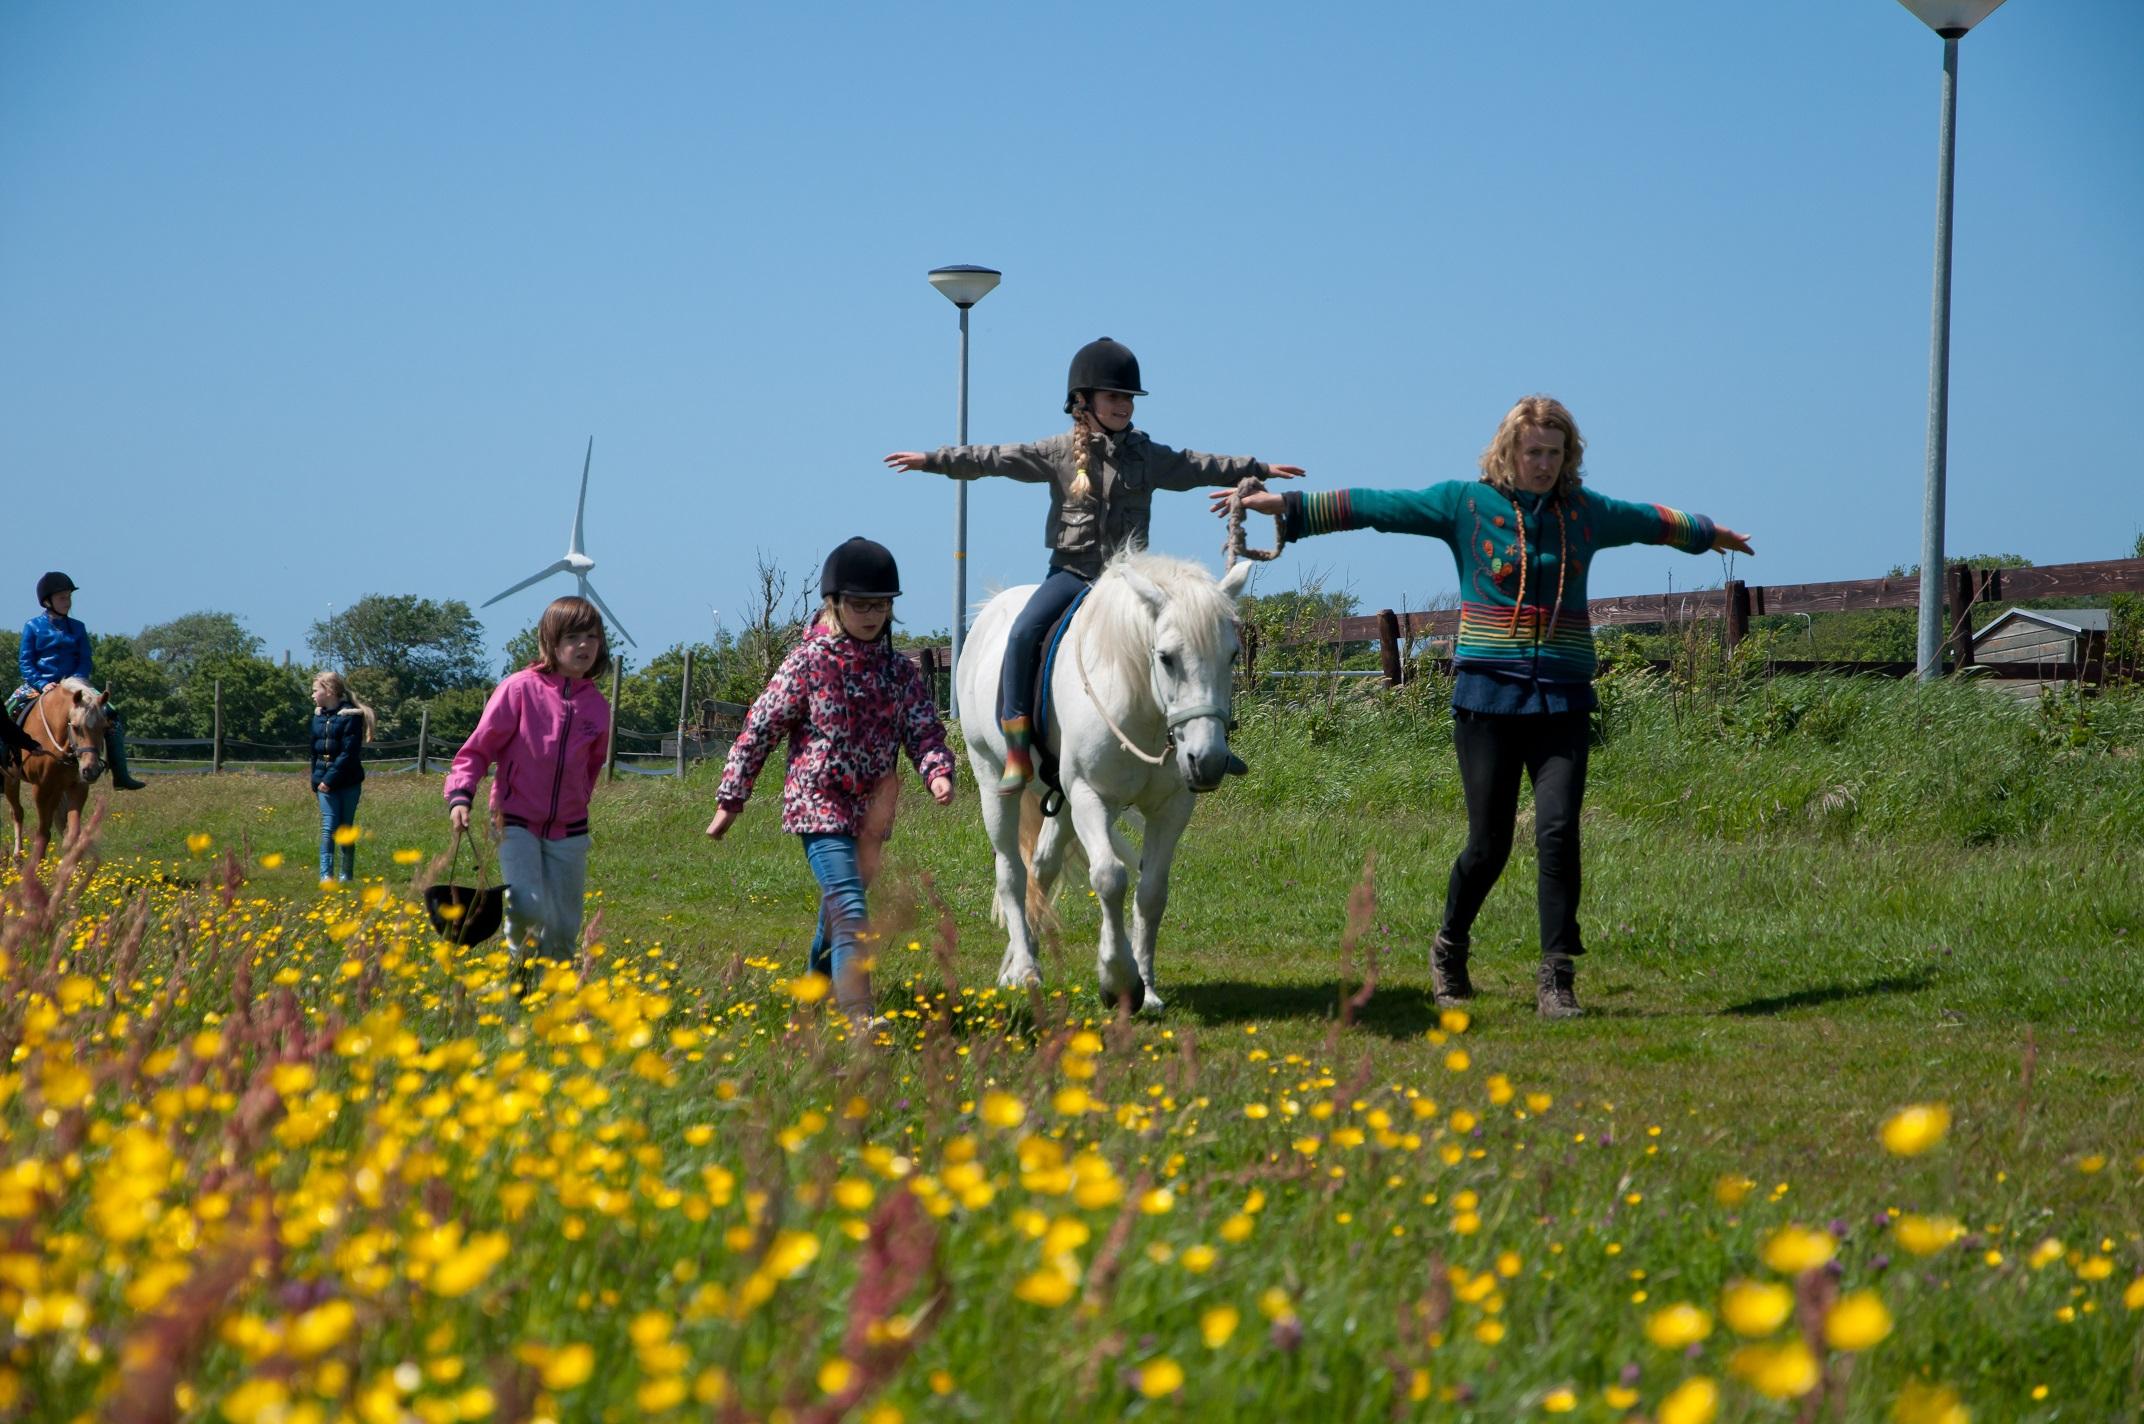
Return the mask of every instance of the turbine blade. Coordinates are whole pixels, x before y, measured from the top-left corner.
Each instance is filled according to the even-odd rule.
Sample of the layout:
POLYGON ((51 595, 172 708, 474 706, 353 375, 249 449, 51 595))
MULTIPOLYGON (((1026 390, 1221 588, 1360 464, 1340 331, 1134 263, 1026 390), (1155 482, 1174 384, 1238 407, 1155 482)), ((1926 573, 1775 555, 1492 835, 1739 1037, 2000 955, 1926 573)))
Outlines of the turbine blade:
POLYGON ((591 435, 584 460, 584 468, 576 514, 572 530, 569 553, 585 555, 584 540, 584 525, 586 497, 592 456, 593 437, 591 435))
POLYGON ((556 573, 567 570, 571 567, 566 560, 561 559, 487 600, 480 606, 488 607, 556 573))
POLYGON ((581 593, 598 608, 616 629, 627 644, 637 647, 637 643, 587 580, 583 577, 580 581, 581 593))

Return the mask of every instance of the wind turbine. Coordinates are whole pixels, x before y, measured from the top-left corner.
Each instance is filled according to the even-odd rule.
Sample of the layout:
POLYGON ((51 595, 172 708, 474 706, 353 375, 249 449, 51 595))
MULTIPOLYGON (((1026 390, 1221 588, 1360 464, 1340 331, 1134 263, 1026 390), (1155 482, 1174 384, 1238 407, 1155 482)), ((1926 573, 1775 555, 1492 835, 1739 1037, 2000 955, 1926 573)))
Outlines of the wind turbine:
POLYGON ((593 444, 591 436, 585 458, 578 505, 572 528, 568 550, 562 558, 489 599, 481 606, 488 607, 557 573, 570 572, 576 577, 579 595, 593 603, 617 630, 626 643, 638 647, 623 625, 595 591, 588 578, 596 562, 586 554, 584 546, 585 507, 593 444))

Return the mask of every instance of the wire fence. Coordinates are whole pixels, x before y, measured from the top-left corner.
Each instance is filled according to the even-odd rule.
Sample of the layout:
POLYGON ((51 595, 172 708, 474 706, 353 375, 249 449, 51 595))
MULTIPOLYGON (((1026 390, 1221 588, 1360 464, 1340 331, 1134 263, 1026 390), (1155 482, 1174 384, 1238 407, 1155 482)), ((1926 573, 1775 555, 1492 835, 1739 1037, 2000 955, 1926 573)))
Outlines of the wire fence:
MULTIPOLYGON (((702 699, 692 720, 692 656, 687 651, 678 723, 666 731, 645 731, 613 724, 606 752, 606 775, 613 779, 620 773, 647 777, 682 777, 689 763, 723 755, 748 708, 714 699, 702 699)), ((127 741, 131 752, 132 769, 152 775, 179 776, 241 771, 255 774, 310 773, 312 750, 311 742, 266 743, 225 734, 221 680, 214 687, 211 735, 204 737, 135 737, 127 741)), ((417 736, 365 743, 359 755, 368 774, 443 774, 473 731, 434 733, 428 707, 421 712, 417 736)), ((611 706, 617 706, 619 683, 615 672, 611 689, 611 706)))

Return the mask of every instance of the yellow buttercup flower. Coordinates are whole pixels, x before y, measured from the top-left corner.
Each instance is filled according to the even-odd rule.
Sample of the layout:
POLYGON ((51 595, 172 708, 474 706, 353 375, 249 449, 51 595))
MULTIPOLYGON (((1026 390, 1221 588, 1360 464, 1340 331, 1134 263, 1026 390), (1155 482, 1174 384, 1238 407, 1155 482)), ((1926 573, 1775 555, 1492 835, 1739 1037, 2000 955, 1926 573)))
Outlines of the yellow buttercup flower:
POLYGON ((1203 1342, 1211 1349, 1219 1349, 1230 1339, 1240 1323, 1240 1313, 1234 1306, 1222 1305, 1209 1308, 1203 1313, 1200 1320, 1200 1329, 1203 1342))
POLYGON ((1896 1156, 1920 1156, 1943 1141, 1951 1125, 1951 1114, 1947 1105, 1939 1103, 1909 1105, 1896 1111, 1881 1125, 1880 1138, 1885 1148, 1896 1156))
POLYGON ((1015 1298, 1046 1308, 1055 1308, 1063 1305, 1070 1299, 1077 1285, 1069 1276, 1053 1267, 1034 1272, 1020 1280, 1014 1287, 1015 1298))
POLYGON ((1722 1292, 1720 1303, 1721 1315, 1737 1334, 1747 1337, 1762 1337, 1772 1334, 1786 1321, 1793 1308, 1793 1296, 1789 1287, 1773 1282, 1745 1281, 1731 1282, 1722 1292))
POLYGON ((1139 1393, 1148 1398, 1158 1398, 1174 1393, 1183 1386, 1184 1373, 1180 1365, 1168 1357, 1161 1357, 1146 1363, 1139 1369, 1139 1393))
POLYGON ((185 844, 188 851, 193 854, 198 855, 208 850, 212 844, 212 838, 209 834, 197 832, 188 835, 185 840, 185 844))
POLYGON ((349 847, 355 845, 360 838, 362 833, 356 825, 344 825, 335 830, 332 837, 334 844, 339 847, 349 847))
POLYGON ((825 999, 831 991, 831 980, 823 974, 808 973, 789 982, 786 986, 787 991, 792 999, 799 1004, 810 1005, 825 999))
POLYGON ((1935 1385, 1909 1380, 1893 1404, 1892 1417, 1896 1424, 1970 1424, 1971 1414, 1954 1389, 1944 1385, 1935 1385))
POLYGON ((1719 1394, 1717 1385, 1710 1378, 1699 1376, 1684 1381, 1662 1400, 1658 1410, 1659 1424, 1711 1424, 1718 1412, 1719 1394))
POLYGON ((1807 1344, 1798 1338, 1791 1338, 1777 1345, 1748 1345, 1738 1348, 1730 1358, 1730 1370, 1761 1394, 1774 1399, 1795 1398, 1813 1391, 1819 1380, 1819 1368, 1814 1355, 1807 1344))
POLYGON ((551 1351, 541 1366, 540 1377, 544 1388, 555 1391, 574 1388, 585 1382, 592 1374, 595 1361, 594 1350, 586 1344, 572 1343, 551 1351))
POLYGON ((1645 1328, 1648 1339, 1658 1348, 1670 1351, 1679 1351, 1708 1337, 1713 1330, 1713 1321, 1708 1313, 1688 1303, 1675 1303, 1655 1312, 1648 1318, 1645 1328))
POLYGON ((979 1108, 979 1114, 984 1122, 991 1126, 1003 1129, 1018 1128, 1025 1120, 1028 1111, 1021 1100, 1011 1094, 1000 1091, 991 1091, 984 1095, 979 1108))
POLYGON ((1835 1252, 1835 1243, 1828 1234, 1790 1225, 1774 1233, 1766 1242, 1761 1256, 1769 1268, 1782 1274, 1793 1275, 1822 1266, 1831 1260, 1835 1252))
POLYGON ((392 855, 393 862, 399 865, 415 865, 424 857, 421 850, 414 848, 401 848, 395 850, 392 855))
POLYGON ((1714 1186, 1714 1197, 1721 1205, 1732 1208, 1741 1204, 1755 1188, 1756 1182, 1749 1177, 1737 1174, 1727 1174, 1717 1179, 1714 1186))
POLYGON ((1835 1302, 1827 1313, 1824 1324, 1824 1339, 1831 1348, 1842 1351, 1866 1351, 1890 1335, 1893 1325, 1893 1318, 1879 1293, 1872 1289, 1849 1293, 1835 1302))
POLYGON ((1541 1401, 1544 1412, 1555 1414, 1569 1413, 1577 1407, 1577 1397, 1574 1391, 1566 1387, 1550 1391, 1541 1401))
POLYGON ((1946 1248, 1964 1234, 1964 1227, 1957 1219, 1949 1217, 1929 1217, 1912 1214, 1900 1216, 1893 1233, 1901 1247, 1917 1256, 1930 1256, 1946 1248))

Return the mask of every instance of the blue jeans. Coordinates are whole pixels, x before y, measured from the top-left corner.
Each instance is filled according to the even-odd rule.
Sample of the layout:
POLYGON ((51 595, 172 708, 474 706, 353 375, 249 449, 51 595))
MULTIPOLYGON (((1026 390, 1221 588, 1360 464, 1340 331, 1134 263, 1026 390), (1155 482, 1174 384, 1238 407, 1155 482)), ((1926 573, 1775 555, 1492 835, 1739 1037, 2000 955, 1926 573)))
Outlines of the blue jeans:
MULTIPOLYGON (((333 875, 336 849, 334 834, 339 827, 355 824, 355 816, 361 795, 362 783, 315 793, 321 808, 322 826, 319 854, 320 878, 324 880, 333 875)), ((339 878, 346 882, 354 879, 355 841, 341 849, 343 870, 339 878)))
POLYGON ((871 988, 865 954, 857 943, 868 927, 866 888, 859 865, 857 837, 838 833, 806 833, 800 837, 809 865, 822 890, 822 905, 808 961, 810 971, 828 976, 833 981, 836 1005, 846 1013, 869 1015, 871 1005, 871 988))

